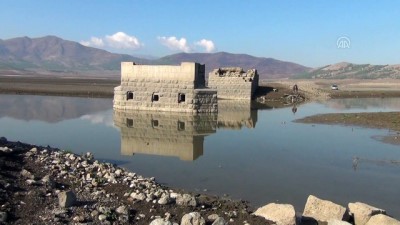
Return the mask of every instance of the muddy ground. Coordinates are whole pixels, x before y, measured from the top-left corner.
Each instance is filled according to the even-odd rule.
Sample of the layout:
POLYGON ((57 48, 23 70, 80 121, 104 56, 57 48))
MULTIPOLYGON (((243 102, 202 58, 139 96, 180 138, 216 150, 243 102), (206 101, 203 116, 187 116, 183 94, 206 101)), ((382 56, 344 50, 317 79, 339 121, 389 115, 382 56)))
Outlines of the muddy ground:
POLYGON ((40 77, 8 76, 0 76, 0 94, 25 94, 42 95, 65 96, 94 97, 103 97, 112 98, 113 94, 114 88, 120 84, 120 80, 111 78, 97 78, 83 79, 75 77, 70 78, 66 77, 40 77))

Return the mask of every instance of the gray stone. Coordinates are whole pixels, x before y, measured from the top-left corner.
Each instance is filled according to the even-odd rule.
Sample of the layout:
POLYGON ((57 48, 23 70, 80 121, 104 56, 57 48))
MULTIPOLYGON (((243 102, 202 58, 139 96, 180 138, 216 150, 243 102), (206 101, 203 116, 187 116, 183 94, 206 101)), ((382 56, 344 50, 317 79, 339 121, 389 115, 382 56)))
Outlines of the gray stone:
POLYGON ((165 194, 167 195, 162 196, 158 201, 158 204, 163 205, 169 204, 171 200, 169 196, 170 195, 165 194))
POLYGON ((137 194, 139 193, 131 193, 130 197, 134 198, 133 199, 142 201, 146 199, 146 195, 142 193, 137 194))
POLYGON ((372 216, 366 224, 367 225, 400 225, 400 221, 397 220, 386 215, 382 214, 378 214, 373 216, 372 216))
POLYGON ((304 209, 303 216, 303 217, 310 218, 314 219, 320 222, 327 222, 327 221, 332 219, 341 220, 347 220, 348 218, 348 214, 346 208, 343 207, 330 201, 320 199, 312 195, 310 195, 307 200, 307 202, 304 209))
POLYGON ((196 212, 192 212, 187 214, 186 214, 182 217, 181 221, 181 225, 205 225, 205 221, 203 217, 201 217, 200 213, 196 212))
POLYGON ((7 147, 0 147, 0 151, 7 153, 8 153, 12 151, 12 149, 10 149, 7 147))
POLYGON ((58 194, 59 204, 59 206, 63 208, 67 208, 73 206, 76 202, 76 198, 75 194, 71 191, 63 191, 58 194))
POLYGON ((386 214, 386 211, 382 209, 377 208, 364 203, 358 202, 354 202, 356 203, 349 203, 348 206, 350 214, 351 215, 353 215, 355 225, 365 225, 372 216, 378 214, 386 214))
POLYGON ((68 211, 64 209, 55 209, 51 212, 55 215, 58 216, 64 214, 66 214, 68 211))
POLYGON ((85 220, 84 216, 75 216, 73 219, 73 221, 80 223, 84 222, 85 220))
POLYGON ((25 181, 30 185, 36 185, 40 183, 32 179, 28 179, 28 180, 25 181))
POLYGON ((126 215, 128 214, 128 210, 126 206, 122 206, 118 207, 115 211, 119 214, 126 215))
POLYGON ((98 217, 99 220, 102 221, 106 220, 107 218, 107 216, 103 214, 100 214, 98 217))
POLYGON ((173 225, 170 221, 162 219, 163 218, 156 218, 158 219, 154 219, 150 224, 151 225, 173 225))
POLYGON ((295 210, 293 206, 289 204, 281 204, 271 203, 257 209, 253 214, 264 218, 277 224, 278 225, 296 225, 296 219, 295 210))
POLYGON ((211 221, 212 222, 213 222, 220 217, 219 216, 218 214, 212 214, 208 216, 207 219, 211 221))
POLYGON ((21 175, 26 178, 33 179, 35 179, 34 175, 29 171, 25 169, 24 168, 21 172, 21 175))
POLYGON ((0 211, 0 222, 4 223, 7 222, 8 216, 7 212, 4 212, 0 211))
POLYGON ((214 225, 226 225, 229 223, 227 222, 226 222, 224 218, 220 217, 219 217, 211 224, 214 225))
POLYGON ((186 206, 191 206, 195 207, 197 204, 195 197, 192 196, 188 194, 184 194, 182 195, 177 195, 176 200, 176 204, 186 206))
POLYGON ((91 216, 94 217, 98 216, 99 212, 96 210, 94 210, 91 212, 91 216))
POLYGON ((54 188, 55 187, 55 183, 50 177, 50 175, 47 175, 43 177, 41 181, 43 182, 43 184, 51 188, 54 188))

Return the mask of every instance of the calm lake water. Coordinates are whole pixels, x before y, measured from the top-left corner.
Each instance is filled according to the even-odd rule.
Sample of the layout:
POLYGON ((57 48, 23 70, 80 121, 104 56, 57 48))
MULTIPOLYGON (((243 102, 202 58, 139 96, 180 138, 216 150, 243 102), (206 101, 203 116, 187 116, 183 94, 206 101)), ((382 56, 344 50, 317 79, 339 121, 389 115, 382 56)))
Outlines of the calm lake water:
POLYGON ((254 206, 260 206, 271 202, 292 203, 298 211, 302 212, 308 195, 312 194, 324 199, 328 199, 345 206, 348 202, 361 201, 387 210, 390 214, 400 219, 400 165, 390 164, 386 160, 400 160, 400 146, 379 142, 376 137, 388 135, 391 131, 336 125, 316 125, 293 123, 293 120, 318 113, 400 111, 400 99, 343 99, 309 103, 299 106, 297 112, 293 113, 291 108, 263 110, 249 110, 250 106, 245 103, 220 102, 220 114, 212 116, 189 116, 185 114, 171 114, 148 112, 133 113, 113 112, 111 99, 98 99, 18 95, 0 95, 0 135, 9 139, 40 145, 56 147, 78 153, 90 151, 94 153, 97 159, 111 161, 145 176, 156 177, 157 181, 173 187, 219 195, 226 194, 235 199, 248 200, 254 206), (353 164, 353 157, 360 157, 358 164, 353 164))

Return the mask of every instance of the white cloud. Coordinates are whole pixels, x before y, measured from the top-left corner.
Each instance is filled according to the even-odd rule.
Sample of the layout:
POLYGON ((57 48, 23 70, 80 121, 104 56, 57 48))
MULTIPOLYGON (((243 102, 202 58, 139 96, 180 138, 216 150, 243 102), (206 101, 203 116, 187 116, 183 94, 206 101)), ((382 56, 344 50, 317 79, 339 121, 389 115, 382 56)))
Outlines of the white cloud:
POLYGON ((102 39, 100 38, 94 37, 90 37, 92 38, 88 41, 81 41, 80 43, 83 45, 93 47, 103 47, 104 45, 104 43, 102 39))
POLYGON ((205 52, 209 53, 214 51, 215 50, 215 46, 213 42, 214 41, 203 39, 197 42, 195 42, 195 45, 202 47, 205 49, 205 52))
POLYGON ((109 46, 114 48, 123 49, 136 49, 141 47, 142 45, 139 41, 135 36, 130 36, 123 32, 118 32, 110 36, 107 35, 105 38, 109 46))
POLYGON ((173 36, 169 37, 161 36, 163 37, 158 37, 158 39, 161 43, 169 48, 169 49, 174 50, 179 50, 187 53, 190 52, 191 52, 191 48, 188 46, 186 38, 182 38, 178 39, 177 38, 173 36))
POLYGON ((127 34, 123 32, 118 32, 112 35, 107 35, 103 38, 99 37, 93 37, 88 41, 81 41, 80 43, 83 45, 93 47, 106 47, 120 49, 137 49, 143 46, 143 44, 134 36, 130 36, 127 34))

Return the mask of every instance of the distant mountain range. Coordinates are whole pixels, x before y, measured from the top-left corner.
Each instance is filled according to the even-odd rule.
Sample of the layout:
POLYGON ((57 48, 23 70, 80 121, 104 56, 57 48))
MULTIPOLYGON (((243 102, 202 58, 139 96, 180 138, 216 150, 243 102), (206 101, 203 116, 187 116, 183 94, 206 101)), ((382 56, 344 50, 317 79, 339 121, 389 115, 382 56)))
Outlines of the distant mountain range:
POLYGON ((120 68, 120 61, 133 61, 142 62, 142 59, 127 55, 121 54, 115 54, 102 50, 84 46, 76 42, 64 40, 54 36, 45 36, 47 37, 35 38, 22 37, 5 40, 0 40, 0 74, 53 74, 57 75, 70 74, 114 75, 117 75, 120 68))
POLYGON ((84 46, 79 43, 62 39, 54 36, 45 36, 47 37, 36 38, 22 37, 5 40, 0 40, 0 74, 43 75, 64 75, 87 76, 120 76, 120 61, 133 61, 139 64, 151 64, 178 65, 183 61, 192 61, 201 63, 206 65, 206 73, 216 68, 230 66, 241 67, 245 69, 256 68, 259 73, 261 78, 284 78, 291 77, 296 74, 307 72, 310 68, 294 63, 281 61, 271 58, 256 57, 244 54, 233 54, 224 52, 212 53, 181 53, 170 55, 157 59, 148 59, 136 57, 124 54, 119 54, 111 53, 107 51, 84 46))
POLYGON ((272 58, 256 57, 245 54, 234 54, 225 52, 209 53, 181 53, 170 55, 156 59, 149 57, 137 57, 125 54, 117 54, 95 48, 83 46, 79 43, 62 39, 55 36, 45 36, 47 37, 36 38, 22 37, 5 40, 0 40, 0 74, 6 75, 32 75, 71 76, 90 77, 88 76, 116 77, 120 77, 120 62, 125 61, 133 61, 139 64, 179 65, 182 61, 192 61, 205 64, 207 73, 216 68, 223 67, 241 67, 245 69, 256 68, 261 78, 320 78, 324 79, 365 78, 369 79, 380 78, 400 78, 400 65, 383 65, 355 64, 344 62, 313 69, 294 63, 277 60, 272 58))
POLYGON ((298 75, 297 74, 296 78, 303 78, 310 79, 308 78, 323 79, 343 79, 347 78, 360 79, 366 79, 389 78, 400 79, 400 65, 382 65, 360 64, 355 64, 346 62, 342 62, 336 64, 324 66, 325 67, 316 68, 298 75))

